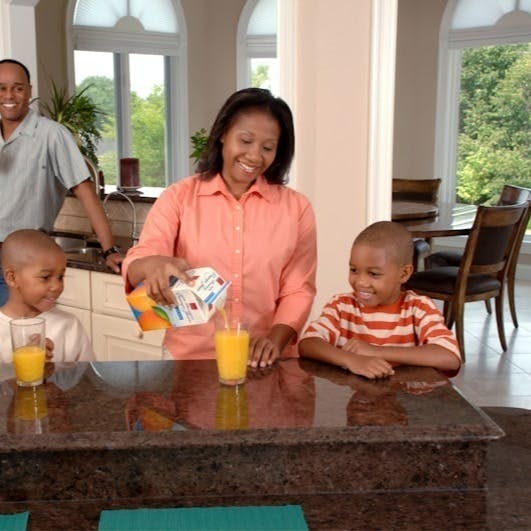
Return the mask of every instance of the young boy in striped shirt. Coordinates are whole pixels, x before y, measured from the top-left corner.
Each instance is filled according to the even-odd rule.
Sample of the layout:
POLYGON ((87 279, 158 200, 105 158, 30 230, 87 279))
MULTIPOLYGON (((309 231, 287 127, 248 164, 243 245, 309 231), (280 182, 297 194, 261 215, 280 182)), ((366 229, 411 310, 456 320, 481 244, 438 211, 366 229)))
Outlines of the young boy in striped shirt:
POLYGON ((355 240, 351 249, 349 281, 353 292, 336 295, 325 305, 318 319, 310 323, 305 331, 299 344, 299 351, 302 356, 334 364, 371 379, 390 376, 394 373, 393 366, 404 364, 432 367, 455 375, 460 368, 461 359, 457 342, 452 332, 445 326, 443 316, 430 298, 418 295, 412 291, 403 291, 402 287, 412 274, 413 244, 411 236, 407 229, 398 223, 384 221, 372 224, 360 233, 355 240))

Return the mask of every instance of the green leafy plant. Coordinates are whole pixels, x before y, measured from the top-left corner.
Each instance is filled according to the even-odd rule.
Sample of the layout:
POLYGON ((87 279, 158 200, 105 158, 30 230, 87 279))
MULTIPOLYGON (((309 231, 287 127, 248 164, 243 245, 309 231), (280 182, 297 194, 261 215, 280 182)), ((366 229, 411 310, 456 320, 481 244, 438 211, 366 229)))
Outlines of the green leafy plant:
POLYGON ((58 88, 52 80, 51 85, 51 95, 49 103, 39 100, 39 104, 42 114, 58 122, 65 126, 74 136, 82 154, 86 156, 98 166, 98 159, 96 153, 97 144, 101 139, 101 133, 97 127, 98 117, 104 114, 88 95, 84 94, 90 86, 89 85, 69 96, 66 88, 58 88))
POLYGON ((201 129, 195 132, 190 138, 193 149, 189 157, 194 160, 194 164, 198 163, 206 147, 207 142, 208 138, 207 132, 205 128, 201 128, 201 129))

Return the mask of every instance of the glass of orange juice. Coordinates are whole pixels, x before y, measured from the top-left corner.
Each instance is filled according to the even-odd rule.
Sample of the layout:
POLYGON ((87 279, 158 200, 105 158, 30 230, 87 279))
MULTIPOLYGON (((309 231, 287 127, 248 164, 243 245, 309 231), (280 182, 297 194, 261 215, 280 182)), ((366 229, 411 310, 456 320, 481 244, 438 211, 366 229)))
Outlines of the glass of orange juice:
POLYGON ((215 345, 216 357, 219 379, 221 384, 234 386, 245 382, 249 349, 249 326, 247 321, 237 316, 231 315, 223 309, 217 312, 215 322, 216 326, 215 337, 215 345))
POLYGON ((45 320, 39 316, 34 318, 14 319, 10 321, 10 326, 13 356, 13 360, 17 384, 23 387, 30 387, 40 385, 43 381, 45 357, 45 320))

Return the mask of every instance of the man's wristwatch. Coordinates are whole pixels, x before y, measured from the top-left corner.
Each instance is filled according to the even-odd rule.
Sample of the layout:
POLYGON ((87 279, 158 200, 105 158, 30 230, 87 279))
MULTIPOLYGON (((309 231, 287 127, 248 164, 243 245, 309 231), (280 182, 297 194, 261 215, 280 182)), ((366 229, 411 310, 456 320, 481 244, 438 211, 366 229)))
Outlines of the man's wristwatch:
POLYGON ((118 246, 114 245, 109 248, 103 251, 102 253, 102 257, 105 259, 106 259, 112 254, 119 253, 122 251, 121 250, 118 246))

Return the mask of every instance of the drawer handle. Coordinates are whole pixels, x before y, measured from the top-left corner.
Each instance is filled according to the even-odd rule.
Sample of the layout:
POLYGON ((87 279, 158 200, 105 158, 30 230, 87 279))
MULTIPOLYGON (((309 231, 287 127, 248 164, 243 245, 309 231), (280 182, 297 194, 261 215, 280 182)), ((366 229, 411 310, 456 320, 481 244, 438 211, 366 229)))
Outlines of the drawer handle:
POLYGON ((143 332, 141 328, 137 326, 136 329, 136 337, 139 339, 143 339, 144 336, 143 332))

